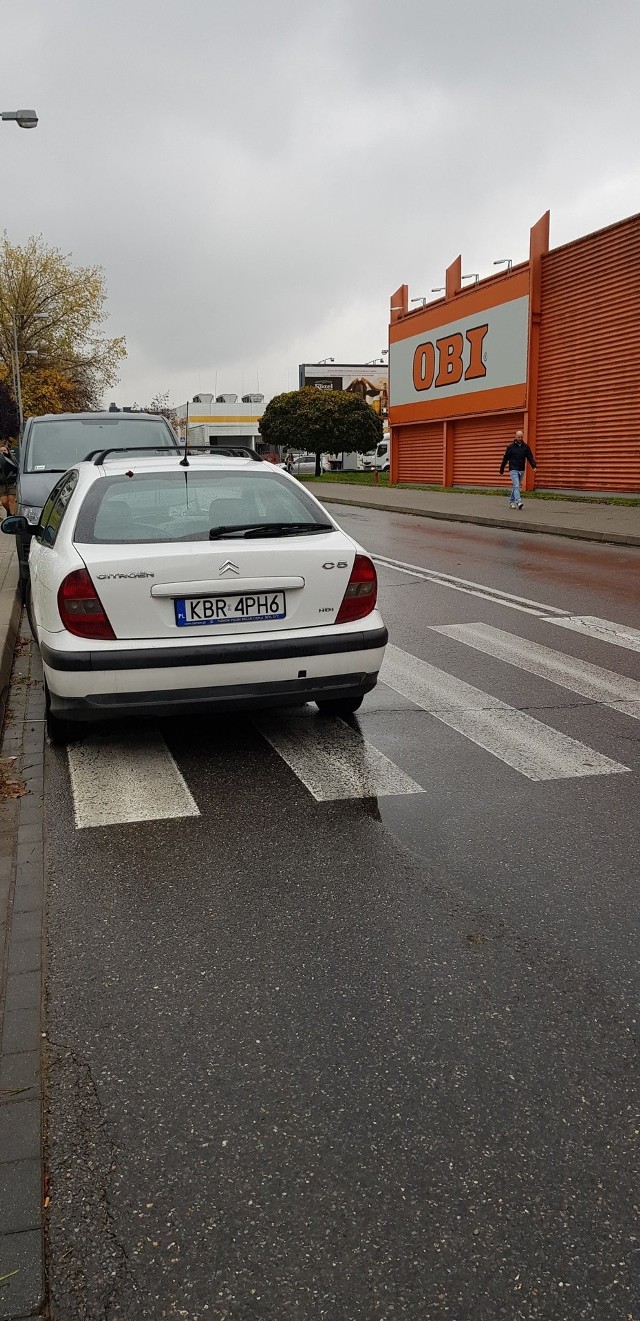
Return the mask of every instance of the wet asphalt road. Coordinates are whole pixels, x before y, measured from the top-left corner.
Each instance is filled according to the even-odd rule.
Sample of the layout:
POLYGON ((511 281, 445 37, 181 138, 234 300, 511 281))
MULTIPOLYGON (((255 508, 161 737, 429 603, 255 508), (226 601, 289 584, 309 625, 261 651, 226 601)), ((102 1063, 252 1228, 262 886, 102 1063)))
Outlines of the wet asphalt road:
MULTIPOLYGON (((200 817, 75 830, 66 754, 48 752, 48 1157, 50 1173, 49 1267, 53 1321, 180 1318, 246 1321, 344 1321, 527 1318, 638 1321, 640 1314, 637 1045, 640 726, 636 720, 462 645, 432 627, 479 621, 639 681, 640 655, 464 593, 382 568, 381 603, 394 645, 628 767, 624 773, 533 782, 382 683, 368 698, 352 726, 420 785, 424 792, 318 803, 248 719, 161 723, 167 744, 200 810, 200 817)), ((640 553, 354 509, 339 518, 371 551, 480 582, 569 611, 640 627, 640 553)))

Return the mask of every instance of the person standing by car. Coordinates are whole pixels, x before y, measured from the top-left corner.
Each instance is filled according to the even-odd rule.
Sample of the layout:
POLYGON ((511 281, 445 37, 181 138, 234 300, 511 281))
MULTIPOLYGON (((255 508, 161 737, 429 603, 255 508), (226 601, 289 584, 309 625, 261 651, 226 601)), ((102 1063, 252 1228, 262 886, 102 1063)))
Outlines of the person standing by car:
POLYGON ((17 466, 7 442, 0 442, 0 503, 8 514, 13 515, 16 511, 16 500, 15 493, 17 473, 17 466))
POLYGON ((285 457, 284 462, 286 470, 290 475, 295 475, 295 462, 293 453, 290 450, 285 457))
POLYGON ((524 442, 522 430, 517 430, 514 439, 506 448, 500 467, 501 476, 508 464, 512 485, 509 500, 509 508, 523 509, 523 504, 521 497, 521 484, 524 474, 527 460, 534 470, 537 465, 529 445, 524 442))

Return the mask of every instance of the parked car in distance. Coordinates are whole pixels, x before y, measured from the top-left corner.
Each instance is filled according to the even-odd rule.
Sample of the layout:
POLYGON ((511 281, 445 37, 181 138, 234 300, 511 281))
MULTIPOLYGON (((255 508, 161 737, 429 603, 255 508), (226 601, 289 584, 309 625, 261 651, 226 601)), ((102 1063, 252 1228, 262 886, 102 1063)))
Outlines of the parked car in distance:
POLYGON ((2 531, 32 538, 26 606, 43 661, 48 731, 52 741, 66 742, 82 724, 135 714, 169 714, 315 703, 322 713, 346 716, 358 709, 366 692, 375 686, 388 635, 377 607, 377 578, 373 561, 297 479, 250 453, 240 457, 210 454, 189 457, 131 452, 98 456, 71 466, 49 494, 36 529, 20 516, 5 518, 2 531))
POLYGON ((294 452, 294 470, 296 475, 303 474, 312 476, 315 472, 316 464, 316 455, 304 452, 298 453, 294 452))
MULTIPOLYGON (((164 450, 178 448, 179 442, 168 421, 161 415, 141 412, 129 413, 90 412, 44 415, 28 418, 20 446, 16 494, 17 514, 24 517, 31 528, 37 525, 47 498, 58 477, 76 463, 101 450, 135 448, 164 450)), ((28 561, 31 538, 28 531, 16 538, 21 582, 24 588, 28 575, 28 561)))

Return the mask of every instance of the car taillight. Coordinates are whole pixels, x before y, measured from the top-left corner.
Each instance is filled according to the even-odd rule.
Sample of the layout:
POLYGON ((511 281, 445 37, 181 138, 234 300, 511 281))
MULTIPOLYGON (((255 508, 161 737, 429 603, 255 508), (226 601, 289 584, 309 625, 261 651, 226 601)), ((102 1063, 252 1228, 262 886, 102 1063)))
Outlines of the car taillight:
POLYGON ((62 583, 58 592, 58 607, 63 626, 71 633, 78 637, 91 639, 114 640, 115 635, 87 569, 79 569, 69 574, 62 583))
POLYGON ((365 555, 356 555, 349 582, 339 611, 335 621, 338 624, 354 621, 363 618, 373 611, 376 605, 377 595, 377 576, 373 562, 365 555))

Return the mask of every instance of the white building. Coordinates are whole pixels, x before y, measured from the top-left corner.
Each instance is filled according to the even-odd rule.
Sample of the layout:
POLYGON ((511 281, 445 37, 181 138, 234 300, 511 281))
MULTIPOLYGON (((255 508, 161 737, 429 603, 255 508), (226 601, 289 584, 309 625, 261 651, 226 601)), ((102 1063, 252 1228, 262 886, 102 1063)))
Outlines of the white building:
POLYGON ((210 393, 201 393, 185 404, 176 408, 176 429, 183 440, 187 429, 189 447, 207 448, 234 443, 238 445, 256 449, 260 443, 259 422, 264 411, 264 396, 260 394, 244 395, 239 402, 237 394, 222 394, 215 397, 210 393))

